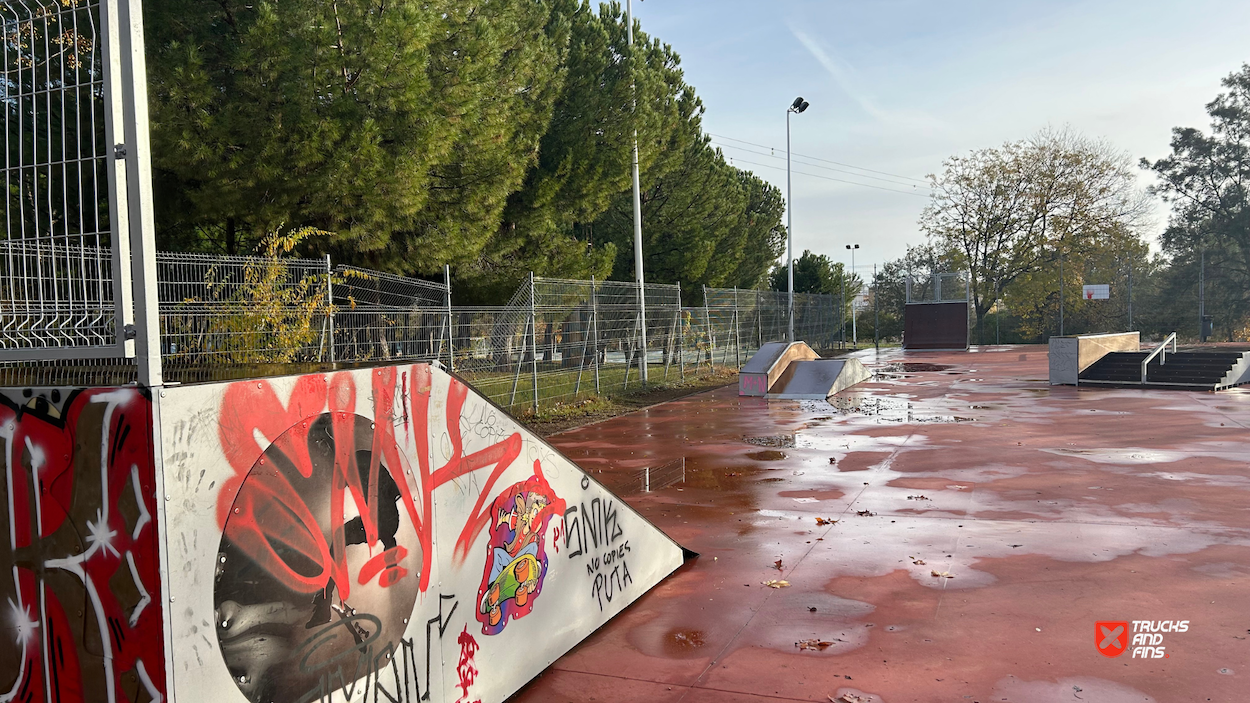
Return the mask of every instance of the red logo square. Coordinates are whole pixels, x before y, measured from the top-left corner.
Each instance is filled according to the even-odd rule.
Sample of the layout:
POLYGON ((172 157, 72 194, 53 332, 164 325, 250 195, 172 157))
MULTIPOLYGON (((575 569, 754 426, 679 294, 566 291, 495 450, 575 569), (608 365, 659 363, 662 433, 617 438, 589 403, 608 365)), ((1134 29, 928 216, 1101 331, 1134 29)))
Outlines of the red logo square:
POLYGON ((1122 654, 1127 649, 1129 638, 1129 623, 1125 621, 1098 621, 1096 624, 1095 641, 1098 651, 1106 657, 1116 657, 1122 654))

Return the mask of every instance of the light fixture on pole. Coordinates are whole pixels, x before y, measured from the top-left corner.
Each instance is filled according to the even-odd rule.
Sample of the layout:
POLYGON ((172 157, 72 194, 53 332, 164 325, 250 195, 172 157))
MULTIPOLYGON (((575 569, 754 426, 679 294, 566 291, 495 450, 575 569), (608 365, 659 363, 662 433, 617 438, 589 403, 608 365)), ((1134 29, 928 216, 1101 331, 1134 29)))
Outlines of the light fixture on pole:
POLYGON ((790 113, 798 114, 804 112, 810 104, 801 97, 797 97, 787 110, 786 124, 787 138, 787 198, 786 205, 787 217, 788 303, 788 342, 795 342, 794 319, 794 271, 793 248, 792 205, 790 113))
MULTIPOLYGON (((851 308, 852 316, 853 348, 857 349, 857 335, 855 305, 855 301, 862 291, 862 283, 853 294, 851 308)), ((861 248, 859 244, 846 245, 846 247, 851 253, 851 268, 850 275, 855 276, 855 251, 861 248)))
MULTIPOLYGON (((647 354, 647 332, 645 316, 645 295, 642 242, 642 220, 640 190, 639 153, 636 128, 633 137, 632 162, 631 166, 634 228, 634 257, 636 280, 638 288, 640 344, 641 352, 639 363, 640 378, 644 388, 648 381, 647 354)), ((626 7, 627 33, 631 65, 633 60, 632 50, 633 46, 632 0, 627 0, 626 7)), ((636 93, 633 104, 636 111, 636 93)))

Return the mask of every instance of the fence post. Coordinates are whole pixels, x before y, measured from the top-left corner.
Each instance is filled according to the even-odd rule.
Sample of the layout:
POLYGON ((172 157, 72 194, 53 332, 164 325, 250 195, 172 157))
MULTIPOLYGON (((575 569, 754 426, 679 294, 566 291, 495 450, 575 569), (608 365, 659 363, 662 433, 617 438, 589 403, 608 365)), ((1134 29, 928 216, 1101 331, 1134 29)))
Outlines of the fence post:
POLYGON ((640 378, 644 390, 647 386, 648 380, 647 353, 647 338, 645 304, 645 285, 640 274, 638 284, 638 303, 639 307, 638 316, 639 324, 638 324, 640 347, 641 345, 640 368, 640 378))
POLYGON ((735 285, 733 289, 734 295, 734 337, 735 363, 736 367, 741 368, 740 349, 741 344, 739 322, 739 309, 737 297, 738 290, 735 285))
POLYGON ((531 374, 533 393, 533 408, 535 415, 538 412, 539 398, 537 368, 537 345, 535 279, 533 272, 530 272, 530 300, 531 346, 532 355, 531 360, 531 374))
POLYGON ((327 253, 325 257, 327 277, 326 282, 327 308, 327 325, 328 333, 327 337, 330 363, 333 365, 336 361, 333 304, 334 306, 331 256, 327 253))
POLYGON ((454 331, 451 292, 451 282, 449 265, 445 264, 444 268, 446 291, 447 326, 448 334, 448 370, 454 372, 454 331))
POLYGON ((709 345, 708 359, 709 361, 709 370, 714 368, 715 339, 710 318, 710 309, 707 291, 707 285, 702 286, 704 296, 705 308, 705 318, 707 326, 707 333, 709 345))
POLYGON ((147 84, 142 9, 141 0, 121 0, 114 5, 119 9, 120 50, 125 143, 114 153, 125 158, 128 234, 131 252, 131 260, 122 264, 129 267, 132 275, 136 356, 140 384, 151 387, 163 385, 162 362, 160 344, 159 301, 155 249, 155 232, 152 187, 147 84))
POLYGON ((757 290, 755 294, 756 302, 757 332, 757 343, 756 348, 762 347, 763 343, 762 324, 762 320, 764 312, 762 302, 762 293, 757 290))
POLYGON ((680 282, 677 282, 677 310, 678 318, 677 322, 678 346, 678 362, 680 373, 680 378, 684 380, 684 358, 683 354, 684 350, 684 311, 682 305, 680 282))
POLYGON ((597 284, 592 274, 591 281, 591 323, 593 335, 592 338, 593 362, 595 390, 596 394, 600 393, 599 353, 598 346, 597 321, 597 284))
POLYGON ((118 158, 114 146, 125 141, 125 115, 123 101, 125 92, 121 62, 121 18, 115 3, 103 2, 99 6, 101 27, 100 38, 103 50, 103 94, 106 143, 114 158, 108 158, 107 179, 113 277, 113 302, 115 309, 115 337, 122 356, 132 359, 135 355, 135 343, 128 335, 134 328, 133 288, 130 267, 131 257, 127 200, 127 161, 118 158))

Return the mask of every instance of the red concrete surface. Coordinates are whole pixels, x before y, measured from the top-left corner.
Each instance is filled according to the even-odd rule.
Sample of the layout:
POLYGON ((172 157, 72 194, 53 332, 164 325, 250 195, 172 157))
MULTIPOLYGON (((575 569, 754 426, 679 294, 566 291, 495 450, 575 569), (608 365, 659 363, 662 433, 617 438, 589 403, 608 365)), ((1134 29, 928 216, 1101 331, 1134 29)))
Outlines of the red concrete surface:
POLYGON ((611 485, 628 471, 686 456, 686 483, 626 499, 681 544, 702 554, 560 660, 515 697, 517 702, 595 701, 720 702, 861 700, 879 702, 1250 701, 1250 391, 1204 393, 1048 386, 1044 347, 1003 347, 965 353, 868 352, 860 358, 883 374, 830 403, 739 398, 732 387, 701 394, 559 435, 552 442, 611 485), (1105 658, 1095 647, 1095 622, 1188 619, 1188 632, 1163 635, 1167 659, 1105 658), (745 439, 793 436, 795 447, 756 446, 745 439), (795 642, 811 638, 832 642, 824 651, 799 650, 795 642), (908 370, 914 363, 951 365, 947 370, 908 370), (768 579, 785 579, 789 588, 765 588, 768 579), (818 527, 816 517, 838 520, 818 527))

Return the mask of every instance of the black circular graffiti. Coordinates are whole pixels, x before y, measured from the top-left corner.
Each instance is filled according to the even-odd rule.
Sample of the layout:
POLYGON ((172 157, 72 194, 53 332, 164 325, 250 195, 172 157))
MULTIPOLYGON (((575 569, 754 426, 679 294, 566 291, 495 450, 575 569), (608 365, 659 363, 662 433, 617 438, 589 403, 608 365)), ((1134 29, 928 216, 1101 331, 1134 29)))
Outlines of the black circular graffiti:
POLYGON ((275 439, 249 471, 226 519, 219 550, 214 597, 218 641, 231 676, 247 699, 256 703, 295 703, 328 681, 347 683, 368 673, 373 661, 389 646, 398 649, 417 597, 423 551, 404 498, 411 495, 402 467, 388 466, 381 453, 373 451, 374 433, 367 418, 337 411, 304 420, 275 439))

